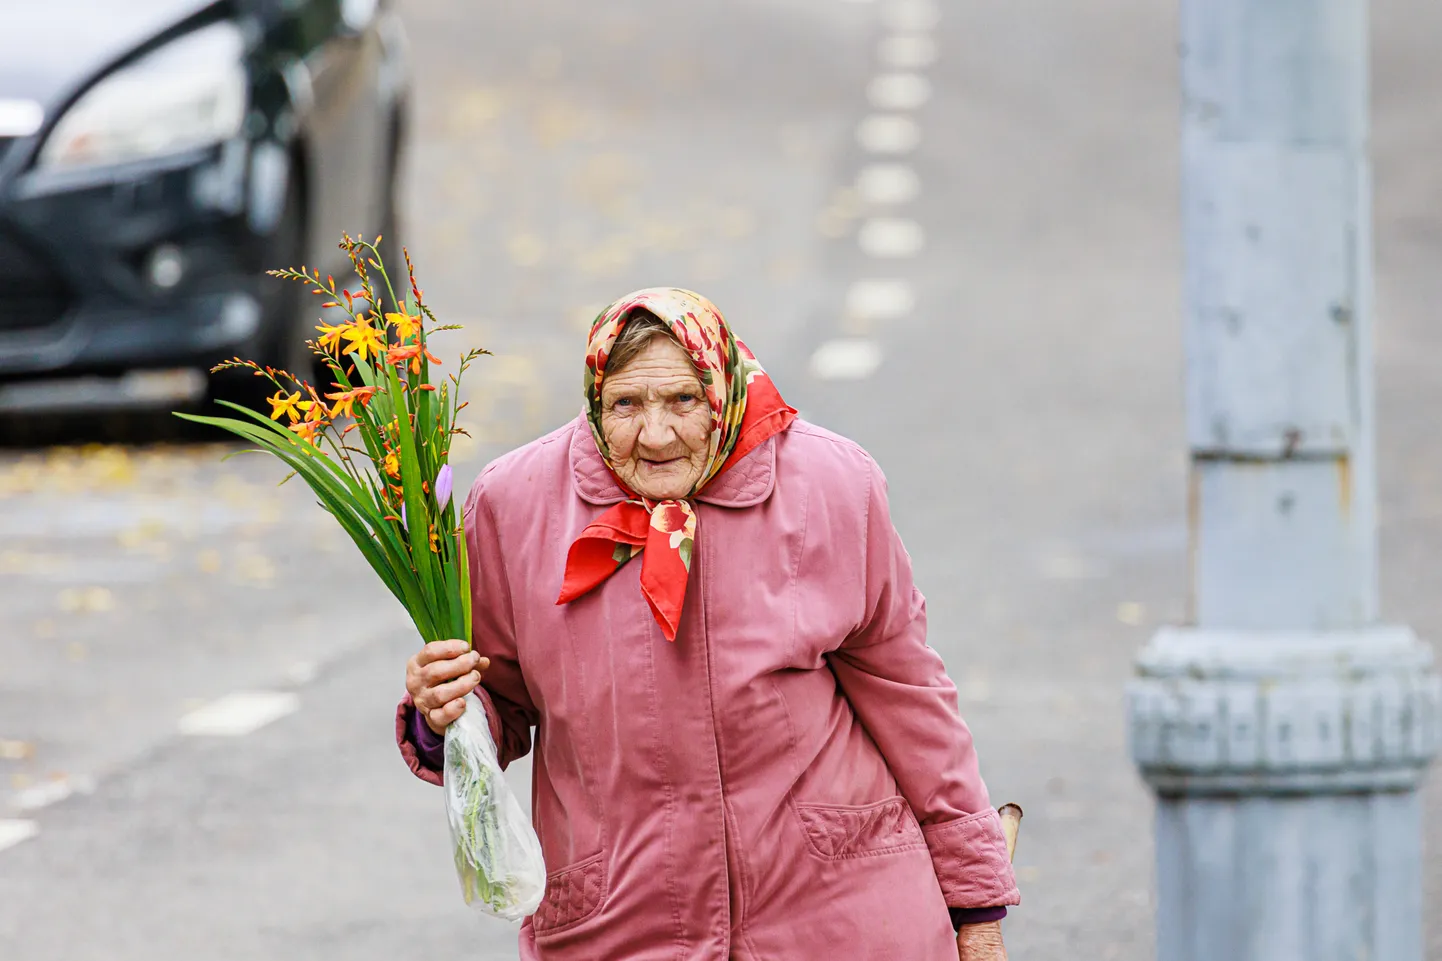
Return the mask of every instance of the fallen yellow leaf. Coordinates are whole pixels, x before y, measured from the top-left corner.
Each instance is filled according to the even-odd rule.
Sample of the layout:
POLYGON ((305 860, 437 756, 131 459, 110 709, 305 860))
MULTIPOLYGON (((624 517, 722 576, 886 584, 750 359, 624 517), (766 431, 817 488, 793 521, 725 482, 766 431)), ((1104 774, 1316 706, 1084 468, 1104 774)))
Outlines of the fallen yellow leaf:
POLYGON ((243 555, 237 562, 237 572, 243 580, 259 583, 268 583, 274 579, 276 572, 274 565, 266 556, 254 555, 243 555))
POLYGON ((152 518, 143 521, 137 526, 122 530, 117 536, 119 543, 127 549, 136 549, 159 538, 165 531, 165 523, 152 518))
POLYGON ((34 756, 34 746, 31 742, 9 739, 0 739, 0 759, 11 760, 23 760, 34 756))
POLYGON ((631 266, 635 259, 636 253, 633 245, 625 235, 616 235, 605 240, 581 254, 577 262, 578 268, 584 273, 591 276, 604 276, 616 274, 631 266))
POLYGON ((522 232, 510 238, 507 244, 507 249, 512 262, 521 267, 531 267, 539 264, 545 255, 546 247, 544 241, 534 233, 522 232))
POLYGON ((544 149, 552 149, 571 139, 581 136, 588 116, 574 105, 559 101, 552 101, 543 105, 531 115, 533 131, 536 139, 544 149))
POLYGON ((837 212, 834 208, 828 207, 821 211, 817 219, 817 230, 824 237, 831 239, 838 239, 844 237, 850 226, 850 220, 837 212))
POLYGON ((448 105, 449 125, 458 133, 474 134, 501 115, 503 108, 503 102, 497 91, 486 88, 474 88, 460 92, 448 105))
POLYGON ((755 230, 756 217, 752 211, 743 207, 729 207, 722 211, 718 225, 722 235, 731 239, 741 239, 751 234, 755 230))
POLYGON ((109 589, 102 587, 90 587, 88 588, 69 588, 62 590, 59 596, 59 605, 62 610, 71 613, 92 613, 108 611, 114 609, 114 596, 109 589))
POLYGON ((1125 602, 1117 606, 1116 617, 1120 622, 1129 626, 1138 626, 1143 622, 1145 615, 1145 610, 1142 604, 1134 602, 1125 602))

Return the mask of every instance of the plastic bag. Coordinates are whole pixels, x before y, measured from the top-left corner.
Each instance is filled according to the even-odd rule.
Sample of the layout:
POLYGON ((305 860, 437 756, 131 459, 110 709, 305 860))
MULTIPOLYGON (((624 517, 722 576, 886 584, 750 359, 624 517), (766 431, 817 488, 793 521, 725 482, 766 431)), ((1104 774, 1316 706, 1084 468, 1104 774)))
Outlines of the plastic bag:
POLYGON ((473 692, 467 696, 467 710, 447 728, 444 741, 444 790, 455 862, 465 901, 486 913, 508 920, 519 920, 534 913, 545 894, 546 871, 540 843, 526 813, 504 779, 484 706, 473 692))

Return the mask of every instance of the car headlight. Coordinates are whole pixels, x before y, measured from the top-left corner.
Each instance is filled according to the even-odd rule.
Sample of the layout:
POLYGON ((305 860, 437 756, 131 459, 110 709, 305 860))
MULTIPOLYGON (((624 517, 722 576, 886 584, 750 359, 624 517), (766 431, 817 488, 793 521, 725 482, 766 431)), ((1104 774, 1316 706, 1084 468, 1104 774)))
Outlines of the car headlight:
POLYGON ((225 140, 239 133, 246 109, 248 81, 242 58, 245 43, 238 27, 226 21, 194 30, 104 78, 67 110, 49 135, 39 154, 38 166, 55 169, 107 165, 172 153, 225 140))

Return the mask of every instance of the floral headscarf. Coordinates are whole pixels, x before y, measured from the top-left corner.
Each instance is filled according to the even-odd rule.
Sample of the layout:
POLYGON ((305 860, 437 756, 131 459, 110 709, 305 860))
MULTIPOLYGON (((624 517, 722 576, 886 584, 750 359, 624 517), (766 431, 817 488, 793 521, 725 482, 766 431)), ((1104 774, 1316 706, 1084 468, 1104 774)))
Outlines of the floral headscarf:
MULTIPOLYGON (((593 323, 588 344, 584 382, 588 418, 598 450, 610 465, 610 453, 601 428, 601 388, 608 356, 627 320, 638 310, 648 311, 667 324, 698 369, 712 418, 708 463, 691 495, 773 435, 784 430, 796 416, 748 348, 732 332, 718 309, 700 294, 677 288, 650 288, 630 294, 607 307, 593 323)), ((674 641, 679 626, 697 526, 696 515, 688 499, 653 501, 636 495, 616 478, 629 499, 608 509, 570 546, 559 604, 567 603, 597 587, 626 562, 644 551, 640 586, 666 639, 674 641)))

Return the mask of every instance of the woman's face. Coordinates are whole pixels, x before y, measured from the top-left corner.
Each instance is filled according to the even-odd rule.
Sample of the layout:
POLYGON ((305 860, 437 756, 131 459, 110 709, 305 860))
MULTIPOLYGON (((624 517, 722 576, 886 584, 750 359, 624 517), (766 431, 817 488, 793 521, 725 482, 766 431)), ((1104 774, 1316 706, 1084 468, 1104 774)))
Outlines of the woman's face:
POLYGON ((698 377, 683 348, 670 337, 659 334, 652 337, 630 363, 616 372, 607 370, 602 381, 601 428, 611 455, 611 466, 626 485, 641 496, 655 500, 686 498, 701 479, 708 460, 712 415, 698 377))

